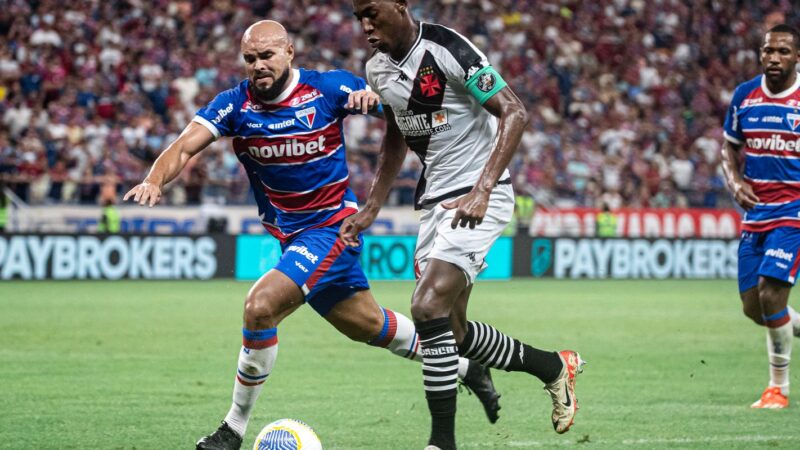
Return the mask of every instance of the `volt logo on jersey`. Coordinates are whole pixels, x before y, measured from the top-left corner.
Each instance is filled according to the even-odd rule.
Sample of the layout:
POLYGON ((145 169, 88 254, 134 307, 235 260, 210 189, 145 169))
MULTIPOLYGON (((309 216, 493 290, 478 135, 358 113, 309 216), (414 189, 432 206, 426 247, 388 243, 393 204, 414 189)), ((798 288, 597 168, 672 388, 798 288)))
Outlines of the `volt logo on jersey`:
POLYGON ((297 119, 301 121, 305 125, 309 128, 312 128, 314 120, 316 113, 316 107, 309 107, 295 112, 297 119))
POLYGON ((787 113, 786 117, 787 117, 788 124, 789 124, 793 131, 797 129, 798 125, 800 125, 800 114, 787 113))

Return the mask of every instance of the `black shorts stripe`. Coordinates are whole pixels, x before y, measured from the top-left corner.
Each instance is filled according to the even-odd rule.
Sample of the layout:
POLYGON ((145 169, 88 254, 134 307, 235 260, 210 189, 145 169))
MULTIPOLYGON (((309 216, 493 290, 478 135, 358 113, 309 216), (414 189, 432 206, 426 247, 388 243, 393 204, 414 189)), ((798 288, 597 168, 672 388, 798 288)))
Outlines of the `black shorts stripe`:
MULTIPOLYGON (((420 209, 429 207, 434 206, 439 203, 445 200, 467 194, 473 189, 473 186, 469 186, 452 191, 451 191, 433 198, 428 199, 416 205, 415 209, 420 209)), ((511 185, 511 177, 503 180, 498 181, 496 185, 511 185)))

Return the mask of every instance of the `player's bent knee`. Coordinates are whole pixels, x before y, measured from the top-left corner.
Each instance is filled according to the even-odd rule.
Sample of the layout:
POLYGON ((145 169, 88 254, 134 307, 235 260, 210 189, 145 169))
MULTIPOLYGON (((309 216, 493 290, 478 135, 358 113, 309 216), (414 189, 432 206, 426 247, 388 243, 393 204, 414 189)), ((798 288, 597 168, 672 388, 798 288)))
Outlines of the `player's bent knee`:
POLYGON ((415 322, 422 322, 442 317, 445 317, 449 315, 449 310, 440 299, 432 295, 428 294, 428 295, 415 296, 411 308, 411 313, 412 317, 415 322))
POLYGON ((762 317, 760 308, 757 304, 755 307, 746 303, 743 303, 742 309, 745 316, 752 320, 752 321, 758 325, 764 325, 763 317, 762 317))
POLYGON ((277 326, 277 321, 279 309, 274 303, 270 301, 270 297, 265 291, 251 291, 246 298, 244 309, 244 314, 245 322, 249 324, 257 324, 257 329, 271 328, 277 326))
POLYGON ((412 301, 411 312, 413 319, 417 322, 425 321, 450 315, 455 297, 453 293, 454 288, 447 283, 436 280, 426 280, 424 278, 415 291, 412 301))

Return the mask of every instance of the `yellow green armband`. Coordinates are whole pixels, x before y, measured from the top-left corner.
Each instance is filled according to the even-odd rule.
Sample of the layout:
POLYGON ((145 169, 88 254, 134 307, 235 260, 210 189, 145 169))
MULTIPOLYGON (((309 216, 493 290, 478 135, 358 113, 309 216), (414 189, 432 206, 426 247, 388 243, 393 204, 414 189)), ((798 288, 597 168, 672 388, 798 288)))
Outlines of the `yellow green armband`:
POLYGON ((496 72, 492 66, 486 66, 473 75, 466 83, 466 87, 475 98, 482 104, 489 100, 490 98, 507 85, 504 79, 496 72))

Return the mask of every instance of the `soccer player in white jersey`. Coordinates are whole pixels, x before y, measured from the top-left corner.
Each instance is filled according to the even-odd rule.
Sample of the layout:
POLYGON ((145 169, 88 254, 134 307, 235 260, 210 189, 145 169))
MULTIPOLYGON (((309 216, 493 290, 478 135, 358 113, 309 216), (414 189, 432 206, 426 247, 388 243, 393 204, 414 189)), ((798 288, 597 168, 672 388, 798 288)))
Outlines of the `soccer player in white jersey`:
MULTIPOLYGON (((418 360, 418 338, 411 320, 376 304, 359 263, 360 247, 346 247, 338 236, 340 219, 355 212, 355 197, 347 186, 347 170, 341 125, 345 116, 359 110, 364 113, 378 102, 376 95, 362 91, 365 81, 345 71, 320 72, 291 68, 294 50, 283 27, 275 21, 261 21, 249 27, 242 38, 241 49, 248 78, 233 88, 222 92, 207 106, 201 109, 179 137, 162 152, 144 182, 131 189, 124 198, 152 206, 160 200, 162 187, 180 173, 186 162, 220 136, 233 136, 233 150, 247 171, 265 228, 281 241, 282 255, 280 261, 254 284, 245 298, 242 346, 239 353, 231 407, 220 427, 197 443, 195 448, 207 450, 239 450, 258 396, 275 363, 278 347, 277 325, 306 302, 339 331, 351 339, 386 348, 399 356, 418 360), (344 181, 329 183, 325 176, 344 181)), ((490 421, 497 420, 498 398, 487 372, 477 363, 461 359, 459 365, 463 381, 482 402, 490 421)))
POLYGON ((760 51, 762 74, 738 86, 734 93, 724 126, 726 140, 723 146, 722 161, 728 187, 735 199, 745 210, 738 256, 738 283, 744 314, 757 324, 767 328, 767 351, 770 370, 769 384, 757 401, 752 404, 753 408, 782 409, 789 405, 789 368, 793 336, 800 336, 800 316, 788 303, 790 291, 795 282, 800 264, 800 160, 797 156, 800 149, 800 78, 796 71, 800 55, 800 35, 796 29, 783 24, 771 28, 765 35, 760 51), (743 149, 744 166, 740 168, 740 153, 743 149))
POLYGON ((539 350, 510 337, 488 325, 466 320, 467 303, 474 280, 483 268, 485 255, 512 217, 514 198, 507 166, 517 148, 528 118, 523 105, 483 55, 471 42, 453 30, 440 25, 416 22, 411 16, 407 0, 353 0, 354 13, 376 54, 367 62, 367 82, 380 95, 387 122, 377 173, 364 209, 345 220, 339 232, 348 245, 358 245, 357 235, 373 223, 409 148, 423 161, 423 170, 416 194, 416 208, 423 210, 415 257, 418 279, 410 309, 422 343, 424 388, 432 421, 429 448, 449 450, 455 448, 456 358, 460 355, 474 358, 491 367, 530 373, 540 379, 551 394, 553 406, 552 423, 558 434, 569 430, 578 406, 574 394, 575 377, 583 363, 575 351, 552 352, 539 350))

